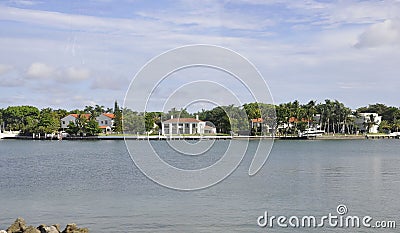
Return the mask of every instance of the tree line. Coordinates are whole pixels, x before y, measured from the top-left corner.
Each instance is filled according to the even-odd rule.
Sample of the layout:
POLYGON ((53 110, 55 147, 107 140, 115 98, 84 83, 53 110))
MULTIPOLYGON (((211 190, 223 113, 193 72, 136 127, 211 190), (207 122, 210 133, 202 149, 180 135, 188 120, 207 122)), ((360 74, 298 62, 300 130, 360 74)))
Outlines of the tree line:
POLYGON ((63 109, 44 108, 39 110, 37 107, 31 106, 10 106, 6 108, 0 109, 0 124, 2 129, 6 131, 20 131, 20 135, 29 136, 35 134, 54 134, 61 131, 61 119, 70 114, 77 114, 78 116, 75 122, 76 123, 70 122, 66 131, 72 135, 82 135, 82 134, 90 136, 99 134, 101 131, 95 117, 99 116, 103 113, 114 113, 115 117, 113 131, 118 133, 122 133, 122 112, 119 107, 117 102, 115 102, 114 108, 106 108, 101 105, 89 106, 85 106, 84 109, 75 109, 70 111, 63 109), (85 114, 89 114, 89 117, 85 117, 85 114))
MULTIPOLYGON (((382 132, 400 131, 400 108, 379 103, 361 107, 353 111, 337 100, 327 99, 323 102, 319 103, 313 100, 303 104, 296 100, 291 102, 275 105, 260 103, 247 103, 241 106, 230 105, 226 106, 219 106, 209 110, 204 109, 194 113, 190 113, 185 109, 171 109, 167 112, 138 112, 125 108, 120 108, 116 101, 113 108, 106 108, 101 105, 87 106, 83 109, 72 110, 45 108, 40 110, 33 106, 11 106, 0 110, 0 124, 5 126, 5 130, 20 131, 24 135, 30 135, 40 133, 52 134, 60 131, 60 119, 70 114, 78 114, 78 119, 68 127, 67 132, 74 135, 84 134, 89 135, 97 135, 100 131, 95 118, 103 113, 114 113, 115 117, 113 129, 115 133, 143 133, 158 134, 161 127, 161 122, 167 120, 172 116, 176 118, 194 118, 198 116, 200 120, 212 122, 217 129, 217 133, 228 134, 242 130, 249 130, 254 135, 262 133, 257 127, 251 127, 251 119, 262 119, 264 125, 269 125, 271 133, 280 134, 295 134, 310 127, 317 127, 328 133, 338 133, 355 134, 360 130, 355 120, 362 113, 376 113, 383 117, 378 129, 382 132), (82 114, 91 114, 88 119, 82 114)), ((364 123, 367 129, 377 124, 373 116, 364 123)))
MULTIPOLYGON (((242 130, 249 130, 252 135, 262 134, 262 131, 257 132, 257 127, 253 127, 248 123, 253 119, 262 118, 264 124, 269 126, 272 133, 285 135, 297 133, 311 127, 318 128, 327 133, 357 134, 360 130, 360 126, 356 123, 356 119, 359 118, 361 113, 376 113, 382 116, 382 121, 378 128, 380 132, 400 131, 400 109, 397 107, 384 105, 379 103, 357 108, 356 110, 352 110, 337 100, 327 99, 319 104, 317 101, 312 100, 306 103, 302 104, 297 100, 291 102, 275 105, 260 103, 248 103, 241 106, 227 105, 229 106, 219 106, 209 110, 204 110, 194 113, 190 113, 185 109, 178 110, 174 108, 165 113, 161 112, 147 112, 143 113, 137 112, 127 109, 123 109, 124 121, 124 131, 134 133, 141 132, 158 133, 162 121, 170 119, 170 116, 184 118, 194 118, 198 116, 200 120, 213 122, 217 130, 217 133, 228 134, 242 130)), ((366 130, 377 124, 377 120, 372 115, 367 117, 363 125, 366 130)))

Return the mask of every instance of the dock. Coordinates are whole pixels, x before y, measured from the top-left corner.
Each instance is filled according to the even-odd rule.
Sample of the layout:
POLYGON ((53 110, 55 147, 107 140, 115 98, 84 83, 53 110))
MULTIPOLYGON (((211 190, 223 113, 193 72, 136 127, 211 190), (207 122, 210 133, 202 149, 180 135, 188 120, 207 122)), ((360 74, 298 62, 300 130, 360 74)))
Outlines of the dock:
POLYGON ((376 135, 370 134, 366 134, 366 139, 400 139, 400 135, 395 135, 389 134, 385 135, 381 134, 383 135, 380 134, 376 135))

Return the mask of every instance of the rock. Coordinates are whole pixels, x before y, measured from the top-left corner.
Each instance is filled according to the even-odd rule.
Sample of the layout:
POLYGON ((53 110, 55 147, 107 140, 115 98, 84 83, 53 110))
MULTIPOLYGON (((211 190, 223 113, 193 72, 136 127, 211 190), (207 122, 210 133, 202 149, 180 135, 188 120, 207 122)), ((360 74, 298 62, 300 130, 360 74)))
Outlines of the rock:
POLYGON ((66 228, 65 229, 62 233, 89 233, 89 232, 88 228, 78 228, 76 224, 74 223, 70 223, 72 224, 67 224, 66 228))
POLYGON ((40 233, 60 233, 59 229, 59 225, 55 225, 49 226, 43 224, 41 225, 36 229, 40 230, 40 233))
POLYGON ((19 217, 20 218, 17 218, 13 224, 7 229, 7 233, 22 233, 27 229, 26 224, 24 219, 19 217))
POLYGON ((51 226, 55 227, 58 232, 61 232, 60 224, 55 224, 51 226))
POLYGON ((41 233, 39 230, 32 226, 28 226, 25 230, 24 233, 41 233))
POLYGON ((6 233, 8 232, 4 230, 0 230, 0 233, 6 233))

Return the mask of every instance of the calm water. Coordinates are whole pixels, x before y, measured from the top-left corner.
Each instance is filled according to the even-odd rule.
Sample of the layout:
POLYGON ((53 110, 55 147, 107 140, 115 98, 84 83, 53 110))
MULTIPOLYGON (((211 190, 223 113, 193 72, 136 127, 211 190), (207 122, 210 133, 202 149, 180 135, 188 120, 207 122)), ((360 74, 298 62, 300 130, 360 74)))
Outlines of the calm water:
MULTIPOLYGON (((265 166, 255 177, 248 177, 247 172, 255 147, 255 142, 251 143, 247 154, 238 169, 224 181, 212 187, 199 191, 186 192, 167 189, 156 184, 148 179, 134 166, 123 141, 30 141, 0 140, 0 229, 5 229, 19 216, 24 217, 30 225, 59 223, 63 225, 70 222, 75 222, 79 225, 88 227, 93 232, 272 232, 376 232, 371 229, 346 229, 324 228, 317 229, 299 228, 259 228, 255 220, 266 211, 273 215, 297 216, 310 215, 321 216, 330 213, 336 214, 336 205, 345 203, 350 214, 363 216, 368 215, 380 220, 395 220, 400 224, 400 140, 308 141, 277 141, 265 166)), ((175 156, 167 149, 163 155, 167 162, 195 168, 211 164, 219 158, 216 151, 227 146, 228 141, 220 141, 215 144, 215 148, 205 155, 188 157, 175 156)), ((159 148, 168 147, 164 142, 155 142, 154 146, 159 148)), ((377 230, 383 232, 392 232, 396 230, 377 230)))

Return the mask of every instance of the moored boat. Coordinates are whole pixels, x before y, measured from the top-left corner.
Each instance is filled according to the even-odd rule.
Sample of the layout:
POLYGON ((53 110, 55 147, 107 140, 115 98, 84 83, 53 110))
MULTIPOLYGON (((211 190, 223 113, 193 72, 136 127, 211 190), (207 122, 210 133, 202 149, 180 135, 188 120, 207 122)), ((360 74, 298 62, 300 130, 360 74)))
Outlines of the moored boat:
POLYGON ((313 137, 322 136, 325 132, 323 130, 319 130, 314 128, 309 128, 304 131, 300 133, 299 132, 299 136, 304 137, 313 137))

